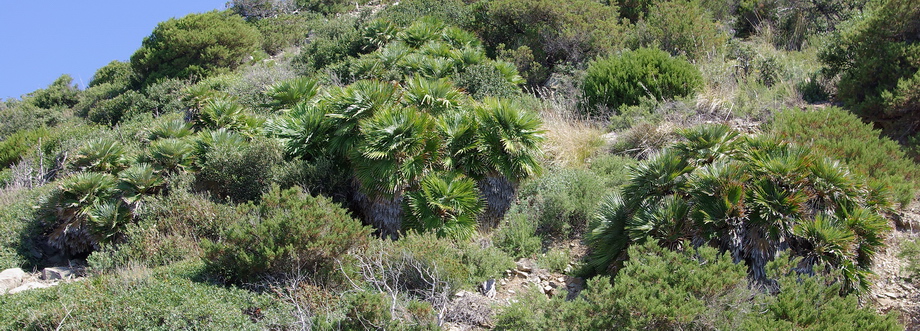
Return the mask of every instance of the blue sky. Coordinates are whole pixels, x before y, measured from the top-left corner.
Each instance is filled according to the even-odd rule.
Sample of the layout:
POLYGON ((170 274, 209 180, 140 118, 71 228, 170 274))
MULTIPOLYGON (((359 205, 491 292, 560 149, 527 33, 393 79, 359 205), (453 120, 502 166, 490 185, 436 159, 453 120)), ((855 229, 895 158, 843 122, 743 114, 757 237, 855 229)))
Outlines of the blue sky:
POLYGON ((6 1, 0 9, 0 99, 18 98, 22 95, 47 86, 62 74, 70 74, 81 87, 89 82, 95 70, 114 60, 126 61, 139 48, 144 37, 150 34, 158 23, 173 17, 181 17, 190 13, 205 12, 216 9, 224 9, 228 0, 111 0, 63 1, 59 0, 37 1, 15 1, 6 1))

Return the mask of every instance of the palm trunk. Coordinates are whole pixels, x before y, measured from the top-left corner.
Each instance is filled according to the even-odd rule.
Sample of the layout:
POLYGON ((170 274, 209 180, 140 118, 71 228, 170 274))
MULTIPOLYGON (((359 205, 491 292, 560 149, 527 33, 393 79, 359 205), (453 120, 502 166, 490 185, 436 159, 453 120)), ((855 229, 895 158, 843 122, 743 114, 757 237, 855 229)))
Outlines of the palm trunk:
POLYGON ((380 237, 384 237, 388 236, 393 239, 396 239, 402 227, 403 211, 403 194, 398 194, 390 198, 380 196, 372 197, 365 194, 359 190, 355 190, 354 199, 357 205, 362 211, 364 215, 364 221, 375 228, 377 233, 380 237))
POLYGON ((489 175, 477 182, 480 192, 480 196, 485 200, 486 205, 479 219, 481 226, 488 228, 496 226, 503 218, 514 199, 517 189, 516 185, 505 177, 500 175, 489 175))

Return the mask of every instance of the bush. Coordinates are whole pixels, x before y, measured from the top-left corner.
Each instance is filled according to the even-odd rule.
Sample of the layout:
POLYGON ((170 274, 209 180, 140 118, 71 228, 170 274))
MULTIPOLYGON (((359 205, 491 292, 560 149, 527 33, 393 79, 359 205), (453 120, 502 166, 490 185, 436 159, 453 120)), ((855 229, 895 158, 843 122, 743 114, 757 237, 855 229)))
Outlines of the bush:
POLYGON ((77 330, 100 329, 215 329, 256 330, 265 329, 276 323, 287 323, 287 312, 272 295, 252 293, 241 289, 227 288, 197 281, 192 277, 201 269, 200 264, 185 264, 164 269, 150 269, 142 268, 126 269, 120 274, 94 277, 81 282, 64 283, 51 288, 30 290, 16 295, 5 295, 0 298, 0 329, 24 329, 47 330, 58 328, 77 330))
POLYGON ((596 1, 576 0, 557 1, 545 0, 532 1, 510 0, 479 2, 476 6, 475 30, 480 33, 489 49, 494 51, 501 45, 509 49, 517 49, 522 46, 527 46, 533 52, 533 57, 544 67, 551 68, 558 64, 567 63, 581 63, 596 56, 608 54, 619 49, 624 42, 624 29, 619 23, 619 15, 616 7, 603 4, 596 1))
POLYGON ((150 35, 144 39, 141 47, 131 57, 132 69, 141 76, 147 86, 164 78, 203 78, 223 70, 232 70, 246 61, 245 57, 257 50, 261 41, 259 33, 255 28, 249 25, 239 16, 224 12, 213 11, 201 14, 191 14, 179 19, 171 19, 158 25, 150 35))
POLYGON ((859 308, 855 295, 839 296, 839 284, 827 286, 825 278, 797 274, 788 267, 792 265, 787 257, 781 257, 769 268, 778 272, 772 276, 787 275, 780 279, 781 292, 777 295, 759 294, 749 289, 743 265, 733 263, 731 257, 709 247, 689 248, 678 251, 672 251, 651 242, 631 247, 629 254, 637 259, 628 263, 612 285, 607 277, 599 277, 588 281, 588 286, 575 300, 567 300, 565 295, 556 295, 551 300, 541 293, 531 293, 506 308, 497 316, 496 330, 549 329, 564 325, 569 329, 586 330, 617 328, 634 330, 711 329, 737 330, 840 329, 856 328, 878 330, 899 330, 893 314, 877 315, 872 307, 859 308))
POLYGON ((682 55, 693 61, 701 59, 708 53, 718 50, 727 38, 721 30, 718 24, 714 22, 709 12, 704 9, 699 0, 678 0, 676 1, 661 1, 652 6, 647 17, 637 25, 637 38, 638 44, 644 47, 657 47, 670 53, 675 56, 682 55))
POLYGON ((604 179, 587 170, 575 169, 558 169, 523 185, 518 193, 520 200, 513 208, 519 211, 537 225, 537 233, 548 239, 553 238, 559 239, 573 236, 584 231, 588 222, 592 217, 601 198, 607 192, 604 183, 604 179))
POLYGON ((810 148, 815 151, 846 162, 849 168, 868 179, 870 186, 881 188, 888 192, 893 200, 905 206, 914 198, 916 182, 920 179, 920 168, 906 156, 898 144, 885 137, 880 137, 880 133, 851 113, 837 107, 829 107, 818 110, 806 111, 786 110, 777 114, 770 126, 770 131, 782 138, 810 148))
POLYGON ((830 78, 840 75, 835 98, 842 101, 846 107, 867 120, 876 123, 887 134, 895 138, 918 132, 913 123, 917 120, 920 107, 920 64, 916 59, 916 54, 920 53, 920 44, 915 36, 920 29, 920 7, 912 0, 886 0, 877 3, 835 35, 819 55, 825 66, 825 72, 830 78))
POLYGON ((249 201, 258 198, 271 183, 272 175, 272 168, 281 162, 281 149, 274 140, 262 139, 257 139, 248 143, 218 142, 210 146, 196 164, 200 170, 197 174, 197 183, 200 187, 209 192, 218 200, 227 199, 237 202, 249 201))
POLYGON ((48 109, 61 108, 69 108, 75 105, 78 101, 79 91, 78 87, 74 84, 71 76, 65 74, 57 79, 45 89, 40 89, 28 94, 24 100, 40 108, 48 109))
POLYGON ((907 261, 906 267, 904 268, 908 275, 913 281, 916 284, 920 283, 920 240, 914 239, 901 242, 901 250, 898 257, 907 261))
POLYGON ((521 213, 512 211, 507 214, 502 224, 496 229, 493 237, 496 246, 514 258, 531 257, 535 256, 542 250, 542 240, 536 233, 537 228, 535 223, 528 219, 526 215, 521 213))
POLYGON ((682 241, 698 238, 733 254, 733 258, 747 262, 753 280, 770 285, 773 281, 765 277, 764 266, 780 251, 788 250, 790 254, 809 258, 799 269, 814 267, 824 270, 843 270, 841 281, 847 290, 864 290, 869 286, 868 279, 872 258, 884 245, 883 236, 890 230, 883 215, 887 201, 866 185, 861 177, 851 175, 845 165, 809 149, 787 143, 770 136, 744 138, 725 125, 709 125, 680 131, 683 140, 634 167, 630 182, 622 191, 622 196, 615 194, 604 199, 598 210, 598 226, 588 235, 588 242, 593 251, 588 263, 595 272, 614 274, 627 258, 625 247, 653 238, 672 248, 682 246, 682 241), (785 247, 779 243, 791 241, 799 243, 785 247))
POLYGON ((673 58, 662 50, 642 48, 635 51, 628 51, 616 56, 600 59, 589 64, 583 86, 589 107, 593 108, 600 107, 615 109, 622 105, 638 105, 642 98, 647 97, 658 99, 668 99, 691 95, 698 91, 703 85, 703 79, 699 70, 682 58, 673 58))
POLYGON ((472 96, 478 100, 482 100, 487 97, 506 98, 512 97, 520 93, 519 87, 507 79, 492 63, 487 64, 480 64, 467 67, 463 73, 459 74, 456 78, 457 86, 463 88, 472 96))
POLYGON ((262 277, 280 276, 285 274, 312 273, 332 267, 335 259, 365 242, 370 229, 351 217, 345 209, 322 196, 311 197, 298 188, 284 190, 274 187, 271 191, 264 194, 259 205, 250 203, 239 207, 240 217, 223 230, 219 241, 204 240, 202 244, 208 269, 225 280, 237 283, 255 281, 262 277))
POLYGON ((289 14, 263 18, 258 20, 253 23, 262 35, 262 50, 271 55, 276 55, 287 48, 294 46, 300 46, 308 40, 309 28, 308 22, 315 18, 310 15, 298 14, 289 14))

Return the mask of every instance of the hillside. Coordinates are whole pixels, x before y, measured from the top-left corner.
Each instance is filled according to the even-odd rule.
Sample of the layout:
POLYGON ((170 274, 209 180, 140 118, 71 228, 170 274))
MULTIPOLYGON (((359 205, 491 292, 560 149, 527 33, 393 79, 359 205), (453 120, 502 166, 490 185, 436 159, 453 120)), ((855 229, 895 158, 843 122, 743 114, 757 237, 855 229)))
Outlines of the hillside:
POLYGON ((128 62, 114 61, 99 69, 83 90, 66 75, 23 98, 0 101, 0 329, 500 329, 915 330, 920 323, 920 217, 916 189, 920 173, 916 118, 920 97, 919 1, 913 0, 794 1, 788 0, 722 0, 597 1, 591 0, 374 1, 232 0, 227 10, 193 14, 159 23, 128 62))

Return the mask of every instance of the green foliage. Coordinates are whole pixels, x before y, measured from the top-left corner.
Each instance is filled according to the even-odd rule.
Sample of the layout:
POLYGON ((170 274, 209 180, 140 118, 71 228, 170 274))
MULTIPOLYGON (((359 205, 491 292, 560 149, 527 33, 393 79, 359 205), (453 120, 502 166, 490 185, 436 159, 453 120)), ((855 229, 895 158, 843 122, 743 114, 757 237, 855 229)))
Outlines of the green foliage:
POLYGON ((461 74, 456 78, 458 86, 462 87, 472 96, 477 99, 481 100, 488 97, 505 98, 510 98, 520 93, 518 86, 507 79, 505 75, 494 65, 488 64, 477 64, 469 67, 461 74))
POLYGON ((828 0, 812 1, 764 0, 744 0, 737 2, 735 10, 735 32, 740 37, 747 37, 759 31, 769 30, 774 34, 773 41, 776 46, 791 50, 797 50, 805 46, 808 37, 812 35, 834 31, 839 24, 859 14, 868 1, 864 0, 852 0, 832 1, 828 0))
POLYGON ((158 25, 150 35, 144 39, 141 47, 131 56, 131 65, 135 72, 140 76, 147 86, 164 78, 195 78, 200 79, 221 71, 234 69, 245 61, 245 57, 258 49, 261 40, 258 30, 248 24, 239 16, 224 12, 213 11, 201 14, 191 14, 179 19, 171 19, 158 25))
POLYGON ((99 86, 105 84, 110 84, 124 89, 134 84, 137 78, 131 66, 130 62, 124 62, 115 60, 98 69, 94 74, 88 85, 88 88, 99 86))
POLYGON ((18 101, 7 101, 0 104, 0 139, 5 139, 20 130, 29 130, 36 129, 43 126, 53 127, 66 120, 68 116, 59 110, 47 109, 40 108, 28 102, 18 101))
POLYGON ((683 239, 700 238, 732 254, 733 259, 746 261, 756 282, 766 282, 764 267, 780 249, 779 242, 797 241, 787 249, 793 254, 807 258, 804 265, 843 270, 841 277, 847 289, 859 290, 868 287, 867 275, 873 254, 883 246, 882 236, 888 229, 880 208, 885 200, 874 195, 840 163, 770 137, 738 139, 738 133, 723 125, 710 125, 680 131, 685 141, 678 143, 636 166, 630 182, 623 190, 623 195, 612 195, 603 202, 598 213, 598 225, 587 238, 594 251, 587 264, 596 272, 616 271, 628 257, 625 249, 628 245, 654 239, 669 247, 681 247, 683 239))
POLYGON ((536 224, 529 219, 527 215, 512 209, 505 217, 504 221, 495 231, 494 238, 496 246, 514 258, 528 257, 532 257, 539 253, 542 248, 542 239, 536 234, 537 228, 536 224))
POLYGON ((266 93, 273 99, 269 106, 275 109, 288 109, 302 102, 306 102, 312 99, 320 91, 316 81, 306 77, 297 78, 277 83, 269 87, 266 93))
POLYGON ((163 139, 154 141, 148 148, 145 160, 154 165, 157 169, 172 173, 186 170, 191 168, 194 162, 195 155, 193 153, 193 147, 187 141, 175 138, 163 139))
POLYGON ((40 257, 33 254, 36 242, 27 238, 32 238, 40 233, 41 229, 35 220, 40 219, 39 210, 33 208, 36 201, 53 189, 53 185, 45 185, 31 190, 7 191, 0 194, 0 264, 9 268, 16 267, 24 267, 37 264, 40 257))
POLYGON ((100 243, 107 243, 115 240, 127 223, 131 221, 131 212, 119 198, 118 182, 116 177, 110 174, 93 172, 80 172, 62 180, 55 191, 42 204, 42 214, 46 221, 44 229, 49 244, 67 254, 77 254, 89 252, 99 248, 100 243))
POLYGON ((916 34, 920 29, 920 7, 913 1, 903 0, 878 1, 833 37, 820 54, 820 58, 825 65, 825 74, 831 77, 839 76, 836 98, 851 110, 865 119, 876 123, 884 129, 885 133, 897 137, 913 133, 917 130, 910 125, 916 117, 920 101, 920 65, 917 60, 920 49, 916 34))
POLYGON ((7 295, 0 297, 0 303, 5 308, 0 311, 0 329, 30 329, 41 330, 58 328, 69 329, 210 329, 258 330, 265 328, 270 324, 284 323, 286 311, 268 294, 258 294, 240 289, 223 287, 194 280, 193 276, 201 267, 197 265, 187 265, 153 270, 141 268, 127 270, 120 274, 96 277, 82 282, 66 283, 52 288, 31 290, 17 295, 7 295), (260 319, 245 313, 258 309, 260 319))
POLYGON ((880 137, 880 133, 851 113, 836 107, 804 112, 793 110, 787 110, 779 113, 775 116, 771 125, 771 131, 780 137, 801 145, 809 147, 826 155, 846 162, 849 168, 862 176, 866 176, 870 187, 880 189, 890 195, 892 201, 898 202, 903 206, 909 203, 915 196, 914 184, 920 176, 920 168, 910 160, 896 143, 884 137, 880 137))
POLYGON ((196 176, 198 185, 209 192, 218 200, 229 199, 237 202, 253 200, 259 197, 265 189, 269 187, 272 176, 272 168, 281 161, 281 150, 276 141, 262 138, 249 142, 237 143, 233 141, 217 141, 207 147, 207 151, 197 159, 196 164, 199 170, 196 176))
POLYGON ((408 208, 406 227, 420 231, 433 231, 440 237, 446 237, 459 240, 470 239, 476 231, 477 223, 476 218, 483 207, 483 203, 480 199, 473 180, 461 176, 432 174, 422 179, 419 190, 407 194, 406 203, 408 208))
POLYGON ((515 208, 537 226, 537 232, 547 238, 566 238, 585 231, 588 222, 593 216, 601 198, 607 193, 604 183, 604 179, 589 171, 577 169, 559 169, 544 176, 524 184, 519 191, 520 200, 515 208))
POLYGON ((308 74, 319 72, 328 66, 341 61, 348 57, 360 54, 363 47, 363 38, 355 26, 355 22, 350 19, 337 19, 335 20, 320 20, 312 28, 313 36, 310 43, 303 47, 299 55, 294 59, 294 63, 298 65, 308 74))
POLYGON ((148 112, 152 110, 153 106, 150 101, 146 96, 133 90, 128 90, 111 98, 97 100, 89 109, 86 115, 87 119, 94 123, 113 126, 119 123, 133 115, 139 113, 148 112))
POLYGON ((713 21, 710 13, 704 9, 699 0, 679 0, 675 1, 663 1, 657 3, 649 9, 649 13, 642 22, 638 23, 637 40, 638 44, 644 47, 656 47, 666 51, 676 56, 682 55, 691 60, 699 60, 705 57, 708 53, 712 53, 720 49, 726 38, 719 25, 713 21))
POLYGON ((811 330, 861 328, 876 330, 900 330, 893 315, 879 315, 870 307, 859 308, 855 295, 839 296, 839 285, 826 285, 827 278, 797 274, 790 268, 791 264, 786 257, 779 258, 780 263, 771 263, 770 271, 785 270, 771 276, 780 278, 780 290, 777 295, 759 294, 749 288, 744 266, 733 262, 729 254, 719 254, 717 250, 706 246, 673 251, 651 242, 630 247, 629 254, 632 258, 621 271, 612 285, 607 277, 599 277, 588 281, 588 286, 575 300, 567 300, 562 294, 549 299, 541 293, 532 293, 501 311, 497 317, 496 330, 557 329, 562 325, 571 330, 622 329, 733 329, 754 330, 807 329, 811 330))
POLYGON ((497 49, 501 45, 510 49, 517 49, 522 46, 526 46, 532 51, 534 59, 544 67, 551 68, 557 64, 566 63, 580 63, 596 56, 611 53, 619 49, 624 42, 624 27, 619 24, 619 15, 616 7, 602 4, 596 1, 579 0, 553 1, 546 0, 532 1, 509 0, 481 2, 476 5, 476 20, 473 24, 491 50, 497 49))
POLYGON ((272 17, 266 17, 253 22, 254 26, 258 29, 262 36, 262 50, 271 55, 275 55, 279 54, 286 49, 292 47, 301 46, 307 39, 310 32, 308 22, 313 18, 309 15, 297 14, 286 14, 272 17))
POLYGON ((627 51, 617 56, 600 59, 590 64, 587 70, 583 88, 589 107, 606 107, 612 109, 625 105, 637 105, 642 98, 649 97, 659 100, 692 95, 702 87, 703 81, 699 70, 682 58, 673 58, 662 50, 642 48, 635 51, 627 51))
POLYGON ((17 162, 30 151, 34 149, 36 144, 43 139, 47 140, 51 134, 48 129, 41 127, 36 129, 17 131, 0 142, 0 166, 7 167, 17 162))
POLYGON ((229 282, 244 282, 257 280, 261 277, 302 272, 315 272, 333 266, 335 259, 365 242, 370 230, 351 217, 345 209, 323 197, 311 197, 298 188, 285 190, 276 187, 263 195, 260 204, 246 204, 239 207, 240 217, 221 232, 221 240, 214 242, 208 240, 202 241, 207 265, 210 270, 229 282))
POLYGON ((78 102, 79 90, 73 82, 73 78, 65 74, 58 78, 50 85, 45 89, 40 89, 28 94, 26 100, 31 103, 40 108, 48 109, 57 108, 68 108, 73 106, 78 102))
POLYGON ((904 268, 910 278, 916 283, 920 283, 920 241, 915 239, 911 240, 906 240, 900 243, 901 249, 898 257, 907 261, 906 267, 904 268))
POLYGON ((124 148, 118 141, 101 138, 89 141, 84 146, 79 149, 74 157, 73 164, 81 170, 86 171, 106 172, 115 174, 128 167, 128 161, 126 157, 124 148))
POLYGON ((378 16, 383 20, 390 21, 399 26, 408 26, 422 17, 430 17, 441 21, 450 25, 464 27, 472 20, 472 9, 463 0, 408 0, 406 1, 400 1, 399 5, 393 6, 387 6, 378 16))

